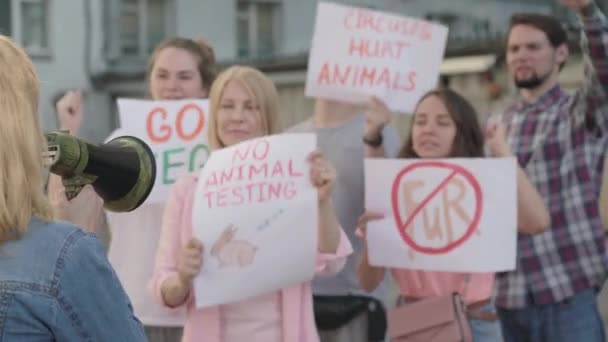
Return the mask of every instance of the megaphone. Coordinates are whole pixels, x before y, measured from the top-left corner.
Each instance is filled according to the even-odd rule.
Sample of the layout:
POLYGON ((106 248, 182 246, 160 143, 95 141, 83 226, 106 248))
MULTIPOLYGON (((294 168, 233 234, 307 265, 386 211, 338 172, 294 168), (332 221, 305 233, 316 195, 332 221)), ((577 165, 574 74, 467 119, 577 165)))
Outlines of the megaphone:
POLYGON ((137 208, 146 200, 154 185, 156 177, 156 164, 154 155, 148 145, 138 138, 131 136, 120 136, 102 145, 93 145, 75 137, 66 132, 60 131, 45 134, 48 146, 48 152, 43 154, 46 163, 52 173, 61 176, 62 182, 66 189, 66 195, 70 200, 77 195, 85 185, 91 184, 96 192, 104 201, 104 207, 108 210, 115 212, 128 212, 137 208))

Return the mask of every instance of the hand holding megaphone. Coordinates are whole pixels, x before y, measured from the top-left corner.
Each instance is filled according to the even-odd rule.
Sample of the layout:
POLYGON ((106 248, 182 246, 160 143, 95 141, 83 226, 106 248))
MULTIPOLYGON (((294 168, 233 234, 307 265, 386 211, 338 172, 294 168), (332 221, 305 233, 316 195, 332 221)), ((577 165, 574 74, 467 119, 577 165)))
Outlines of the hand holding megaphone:
POLYGON ((66 195, 65 188, 62 183, 61 177, 53 174, 49 177, 48 194, 57 219, 73 223, 89 232, 95 233, 100 226, 103 219, 101 215, 103 211, 104 202, 96 193, 94 189, 91 185, 85 185, 74 199, 68 199, 66 195))
POLYGON ((153 188, 156 176, 156 165, 154 156, 148 145, 136 137, 128 136, 121 136, 98 146, 88 143, 65 132, 46 133, 48 151, 42 155, 51 172, 61 177, 65 190, 66 197, 70 199, 78 195, 85 185, 90 184, 98 195, 104 200, 104 207, 110 211, 119 212, 125 212, 134 210, 144 202, 153 188))

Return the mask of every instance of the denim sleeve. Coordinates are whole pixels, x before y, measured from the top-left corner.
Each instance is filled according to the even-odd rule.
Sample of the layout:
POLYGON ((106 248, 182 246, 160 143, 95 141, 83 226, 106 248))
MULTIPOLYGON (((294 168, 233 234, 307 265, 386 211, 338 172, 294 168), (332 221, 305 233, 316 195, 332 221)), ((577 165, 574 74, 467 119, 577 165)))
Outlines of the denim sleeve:
POLYGON ((135 317, 130 302, 106 256, 101 242, 92 235, 83 233, 76 238, 67 241, 58 260, 57 267, 53 281, 59 307, 57 311, 56 334, 57 340, 105 341, 147 341, 141 322, 135 317))

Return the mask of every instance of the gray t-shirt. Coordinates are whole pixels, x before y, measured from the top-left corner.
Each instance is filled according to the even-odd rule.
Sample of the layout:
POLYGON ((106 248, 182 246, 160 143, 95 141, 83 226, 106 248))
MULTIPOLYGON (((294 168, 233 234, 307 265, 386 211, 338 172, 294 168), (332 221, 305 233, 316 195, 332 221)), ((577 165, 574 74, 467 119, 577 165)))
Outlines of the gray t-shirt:
MULTIPOLYGON (((318 147, 337 170, 337 176, 336 185, 333 192, 333 199, 337 217, 346 234, 349 238, 354 250, 342 271, 334 277, 327 278, 319 277, 314 279, 312 283, 314 294, 329 295, 367 294, 360 286, 356 270, 357 264, 364 245, 355 235, 357 220, 364 210, 364 144, 362 140, 364 129, 365 117, 361 113, 340 127, 330 128, 315 128, 311 119, 307 120, 296 125, 287 130, 288 133, 316 133, 318 147)), ((393 127, 386 127, 383 133, 385 151, 388 157, 395 157, 400 147, 398 132, 393 127)), ((386 279, 371 295, 386 303, 388 288, 386 279)))

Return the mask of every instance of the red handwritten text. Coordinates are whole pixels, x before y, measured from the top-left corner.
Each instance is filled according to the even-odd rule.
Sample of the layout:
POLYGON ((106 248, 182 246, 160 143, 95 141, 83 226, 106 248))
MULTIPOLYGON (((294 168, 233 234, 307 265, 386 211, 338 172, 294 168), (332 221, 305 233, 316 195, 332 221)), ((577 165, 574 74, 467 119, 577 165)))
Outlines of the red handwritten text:
MULTIPOLYGON (((441 190, 441 204, 433 207, 427 206, 422 209, 423 226, 424 235, 427 241, 438 240, 450 243, 457 239, 454 232, 454 225, 451 217, 451 213, 455 213, 460 219, 464 223, 468 225, 472 221, 471 217, 462 206, 463 201, 466 193, 466 188, 464 182, 456 177, 449 180, 448 186, 441 190), (447 193, 450 186, 457 188, 457 195, 452 197, 447 193), (429 213, 430 209, 432 209, 432 222, 429 213), (442 225, 440 217, 444 217, 442 225)), ((411 215, 411 211, 420 204, 414 198, 413 193, 418 189, 425 187, 425 183, 420 180, 405 181, 403 185, 404 201, 407 216, 411 215)), ((413 225, 408 226, 410 236, 414 236, 413 225)))
POLYGON ((285 181, 269 182, 261 181, 239 186, 228 187, 222 188, 216 191, 209 191, 204 194, 207 204, 209 208, 235 206, 251 203, 263 203, 275 200, 288 200, 293 198, 296 194, 295 185, 293 181, 285 181))
POLYGON ((371 31, 380 34, 393 33, 416 38, 420 40, 425 41, 432 39, 432 24, 424 21, 413 19, 390 17, 380 13, 376 13, 365 9, 353 9, 345 15, 343 25, 350 31, 371 31))
POLYGON ((375 40, 363 38, 357 38, 351 37, 348 52, 350 56, 357 56, 363 58, 390 58, 398 60, 402 58, 404 50, 411 45, 410 43, 401 41, 375 40))
POLYGON ((174 128, 178 137, 185 141, 190 141, 200 136, 201 133, 205 125, 204 113, 202 109, 195 104, 189 103, 182 107, 178 113, 174 122, 166 123, 168 114, 166 109, 159 107, 152 109, 148 115, 146 121, 146 129, 149 139, 154 143, 163 143, 168 141, 172 136, 174 128), (197 124, 189 133, 184 128, 184 120, 187 115, 196 115, 197 119, 197 124))
POLYGON ((406 92, 412 92, 416 87, 416 81, 417 73, 414 71, 403 73, 399 71, 395 72, 386 67, 364 66, 343 65, 326 62, 321 68, 317 81, 318 85, 335 85, 359 87, 364 88, 375 87, 406 92))
POLYGON ((293 160, 284 161, 278 160, 272 162, 254 163, 250 163, 233 166, 231 168, 215 171, 206 179, 205 188, 216 187, 221 187, 233 182, 250 181, 283 178, 295 178, 302 177, 303 173, 294 169, 293 160))
POLYGON ((213 170, 204 182, 204 197, 209 208, 233 206, 254 203, 261 203, 278 200, 288 200, 296 196, 296 184, 294 180, 304 176, 304 172, 295 168, 293 158, 285 159, 269 158, 271 146, 269 141, 264 138, 236 148, 232 154, 232 165, 224 169, 213 170))
POLYGON ((251 155, 254 159, 259 160, 263 160, 267 158, 269 153, 270 145, 267 140, 259 140, 252 147, 252 144, 248 144, 244 147, 240 148, 236 148, 233 154, 232 162, 234 163, 238 161, 238 160, 243 161, 247 160, 251 155))

